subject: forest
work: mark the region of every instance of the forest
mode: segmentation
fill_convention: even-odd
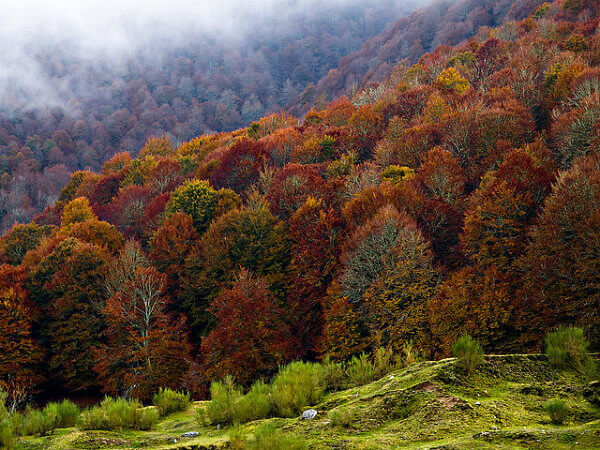
[[[368,3],[361,0],[335,1],[313,8],[313,0],[304,0],[287,5],[286,14],[275,17],[278,13],[269,2],[258,2],[255,10],[246,11],[246,21],[255,27],[241,26],[237,18],[231,18],[232,25],[187,24],[171,19],[163,30],[149,36],[150,20],[139,11],[141,25],[129,18],[116,19],[100,25],[125,29],[129,52],[105,44],[102,29],[96,31],[102,44],[92,41],[93,29],[63,36],[45,28],[51,18],[40,21],[41,35],[31,42],[17,40],[23,33],[7,18],[0,18],[0,36],[4,40],[0,60],[0,231],[5,232],[16,222],[26,224],[46,207],[52,205],[72,172],[87,169],[99,171],[103,163],[118,152],[127,151],[136,156],[149,136],[167,134],[177,143],[211,132],[231,131],[271,113],[279,111],[301,93],[309,82],[316,83],[343,57],[358,49],[364,40],[379,33],[391,20],[411,11],[417,3],[411,1],[380,0]],[[177,1],[192,9],[189,15],[195,19],[199,8]],[[237,25],[239,36],[227,29]]]
[[[386,80],[308,111],[301,119],[278,111],[234,131],[205,134],[179,143],[167,134],[148,138],[138,152],[119,151],[97,170],[74,171],[61,190],[57,201],[28,223],[15,225],[0,240],[0,384],[14,399],[49,396],[122,395],[147,401],[162,387],[187,390],[196,398],[205,398],[209,384],[230,375],[243,387],[277,372],[278,367],[292,361],[339,361],[383,348],[396,351],[408,348],[431,360],[448,356],[456,339],[468,332],[490,353],[526,353],[540,350],[546,333],[564,324],[583,327],[597,351],[600,347],[600,37],[597,1],[559,0],[534,6],[522,20],[509,20],[495,28],[483,27],[472,37],[454,46],[440,45],[411,65],[400,63]]]

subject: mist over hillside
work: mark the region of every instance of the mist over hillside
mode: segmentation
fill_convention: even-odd
[[[217,3],[180,0],[170,2],[64,1],[54,2],[24,1],[4,9],[0,18],[0,230],[5,230],[13,224],[26,222],[55,201],[62,186],[73,171],[88,168],[96,170],[115,153],[126,151],[136,155],[149,137],[166,134],[176,143],[211,132],[228,131],[244,126],[266,114],[278,111],[305,89],[307,84],[317,82],[344,56],[358,49],[366,39],[380,32],[390,21],[411,11],[419,3],[414,1],[380,0],[373,2],[354,0],[320,3],[315,0],[289,1],[262,0],[248,4],[232,0]]]
[[[406,11],[418,2],[392,1],[366,2],[362,0],[332,1],[324,5],[314,0],[288,1],[260,0],[252,3],[251,8],[243,2],[228,0],[218,3],[203,1],[176,0],[168,3],[155,1],[145,2],[89,1],[74,2],[64,1],[54,2],[25,1],[4,10],[0,19],[0,92],[3,109],[10,109],[49,106],[67,106],[71,98],[94,98],[93,88],[98,89],[103,84],[78,79],[86,70],[105,75],[104,81],[133,73],[132,60],[145,69],[165,67],[167,54],[189,48],[196,64],[216,65],[207,47],[221,47],[235,59],[235,53],[260,52],[261,47],[273,48],[316,33],[312,39],[320,39],[326,33],[343,38],[339,50],[347,52],[360,45],[361,40],[380,31],[387,21]],[[344,19],[352,21],[360,31],[353,33],[345,28]],[[281,69],[277,77],[285,77],[287,70]],[[233,78],[236,67],[227,67]]]

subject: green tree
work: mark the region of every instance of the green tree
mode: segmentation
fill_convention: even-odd
[[[217,193],[206,180],[189,180],[174,191],[167,206],[167,213],[171,215],[177,212],[181,212],[190,216],[198,233],[203,233],[208,227],[213,218],[214,213],[217,202]]]

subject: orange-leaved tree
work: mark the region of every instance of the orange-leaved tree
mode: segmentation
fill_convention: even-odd
[[[161,387],[178,388],[184,375],[190,364],[190,348],[183,319],[178,319],[170,314],[167,309],[169,301],[165,294],[166,278],[150,265],[138,245],[129,242],[112,265],[106,281],[107,292],[110,296],[102,312],[107,324],[105,332],[106,343],[94,348],[95,368],[104,391],[112,394],[129,395],[147,400]]]

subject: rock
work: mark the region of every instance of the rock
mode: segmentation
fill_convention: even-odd
[[[186,432],[181,435],[181,437],[187,438],[191,438],[199,436],[201,434],[198,432],[193,431],[191,432]]]
[[[317,416],[317,411],[314,409],[310,409],[305,411],[302,413],[302,419],[307,420],[313,419],[313,418]]]
[[[476,406],[480,406],[481,404],[481,402],[477,401],[473,404]]]
[[[494,431],[497,431],[498,429],[498,427],[496,426],[494,426],[490,428]]]

